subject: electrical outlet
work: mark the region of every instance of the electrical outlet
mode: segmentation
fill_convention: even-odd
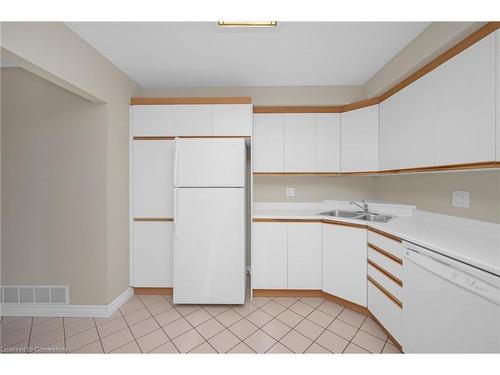
[[[286,190],[286,197],[294,197],[295,195],[295,188],[293,187],[287,187]]]
[[[468,208],[470,205],[470,193],[467,191],[453,191],[452,196],[452,203],[454,207],[464,208]]]

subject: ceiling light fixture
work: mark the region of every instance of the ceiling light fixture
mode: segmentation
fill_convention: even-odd
[[[277,25],[277,21],[218,21],[218,26],[223,27],[276,27]]]

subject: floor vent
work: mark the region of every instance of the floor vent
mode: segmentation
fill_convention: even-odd
[[[5,286],[1,288],[1,299],[3,304],[68,304],[69,300],[69,291],[67,286]]]

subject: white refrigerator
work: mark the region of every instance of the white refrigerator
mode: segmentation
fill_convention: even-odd
[[[243,304],[245,299],[245,205],[246,149],[244,139],[177,138],[175,148],[174,193],[173,302],[180,304]]]

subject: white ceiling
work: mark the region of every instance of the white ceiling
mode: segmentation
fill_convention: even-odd
[[[419,22],[279,22],[277,28],[219,28],[216,22],[163,22],[155,23],[137,22],[83,22],[66,24],[141,86],[146,87],[262,86],[319,85],[362,85],[421,32],[429,23]]]

